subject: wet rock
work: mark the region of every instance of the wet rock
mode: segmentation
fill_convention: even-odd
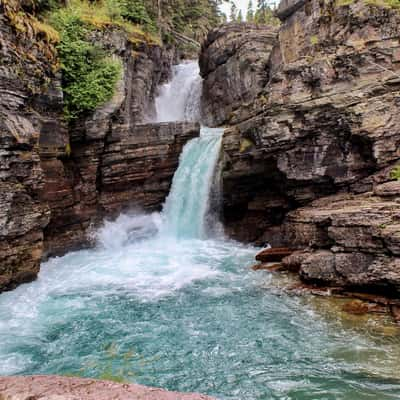
[[[69,250],[80,248],[84,245],[90,245],[90,236],[87,232],[105,217],[116,217],[120,212],[138,209],[150,212],[160,210],[168,194],[174,173],[178,165],[181,151],[187,141],[199,135],[200,128],[197,123],[176,123],[145,124],[131,125],[116,125],[107,136],[100,140],[80,142],[73,147],[72,159],[61,162],[57,160],[50,160],[43,163],[46,173],[46,185],[43,197],[51,207],[52,217],[45,231],[45,250],[47,255],[62,254]]]
[[[278,272],[284,270],[284,268],[282,264],[280,263],[274,263],[276,264],[270,263],[258,263],[260,264],[256,264],[251,267],[254,271],[265,270],[271,272]]]
[[[392,305],[390,308],[392,316],[393,316],[395,322],[399,324],[400,324],[400,306],[398,305]]]
[[[284,248],[269,248],[263,250],[257,254],[255,258],[256,260],[264,263],[273,262],[280,262],[284,258],[291,255],[295,250],[294,249]]]
[[[359,300],[354,300],[347,302],[342,308],[342,310],[348,313],[357,315],[361,315],[369,313],[380,313],[382,314],[387,313],[388,309],[387,307],[374,303],[367,302]]]
[[[317,296],[326,297],[330,297],[332,296],[342,298],[343,289],[339,287],[326,287],[319,285],[308,284],[303,282],[299,282],[286,288],[289,293],[293,293],[297,295],[301,295],[310,294]]]
[[[26,376],[24,377],[0,377],[0,397],[8,400],[35,399],[52,400],[50,399],[69,400],[75,399],[86,400],[107,400],[112,399],[129,400],[212,400],[211,397],[199,394],[171,392],[161,389],[148,387],[140,385],[124,383],[117,383],[92,379],[76,378],[56,376]]]

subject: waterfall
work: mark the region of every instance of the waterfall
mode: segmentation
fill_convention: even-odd
[[[159,95],[156,99],[157,122],[187,121],[196,122],[200,121],[200,103],[202,84],[202,80],[199,74],[199,68],[196,61],[183,63],[173,67],[173,76],[172,80],[161,87]]]
[[[211,206],[209,199],[214,175],[221,145],[222,129],[214,129],[202,127],[200,137],[192,140],[186,144],[182,152],[178,169],[174,176],[170,193],[165,202],[162,215],[162,234],[177,238],[204,238],[211,228],[212,221],[206,219]],[[187,62],[174,67],[172,80],[161,87],[159,95],[156,100],[157,121],[161,122],[174,121],[200,121],[200,103],[202,83],[197,62]]]
[[[181,155],[178,169],[174,176],[170,193],[165,203],[163,211],[163,232],[167,233],[177,238],[204,238],[208,231],[207,220],[206,216],[210,207],[209,197],[220,149],[223,129],[218,129],[202,128],[200,137],[192,140],[186,144]]]

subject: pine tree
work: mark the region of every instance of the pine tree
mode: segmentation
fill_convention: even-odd
[[[237,18],[237,22],[241,22],[239,23],[243,22],[243,17],[242,10],[239,10],[239,12]]]
[[[252,22],[254,21],[254,17],[253,4],[252,0],[249,0],[248,5],[248,7],[246,17],[246,21],[248,22]]]
[[[269,8],[268,5],[268,4],[267,0],[258,0],[258,2],[257,7],[258,11],[264,12]]]
[[[274,24],[274,26],[277,22],[276,19],[273,14],[273,11],[268,4],[268,0],[258,0],[256,13],[254,18],[256,23],[265,24]]]
[[[234,2],[232,0],[231,5],[230,16],[230,20],[234,22],[235,21],[237,20],[237,8]]]

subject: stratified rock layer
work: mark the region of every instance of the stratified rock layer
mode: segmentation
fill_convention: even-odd
[[[400,291],[400,182],[397,194],[390,196],[377,196],[371,193],[355,195],[346,194],[323,198],[315,201],[307,207],[300,208],[288,214],[282,226],[281,236],[284,241],[306,249],[300,253],[289,256],[293,262],[294,256],[302,278],[307,282],[345,287],[352,289],[358,289],[378,291],[384,294],[398,296]]]
[[[226,130],[223,141],[224,158],[223,183],[224,218],[227,231],[237,239],[269,243],[273,246],[305,247],[312,250],[312,257],[301,263],[301,275],[306,280],[336,285],[359,286],[369,290],[385,290],[398,294],[400,281],[398,255],[392,248],[398,234],[396,222],[400,211],[397,184],[391,177],[391,172],[400,162],[400,12],[386,5],[360,1],[349,2],[288,0],[281,3],[278,11],[282,24],[265,71],[268,75],[268,82],[252,105],[251,117]],[[333,201],[332,196],[337,194],[353,196],[351,200]],[[366,225],[372,223],[371,228],[356,223],[347,208],[357,212],[357,219]],[[387,231],[376,227],[386,223],[381,218],[389,220]],[[326,216],[318,223],[321,214]]]
[[[56,59],[56,54],[53,43],[43,38],[37,38],[34,31],[25,26],[26,30],[20,29],[17,34],[9,22],[9,15],[18,15],[19,7],[13,2],[2,3],[0,5],[0,161],[0,291],[4,288],[12,288],[18,283],[32,280],[38,272],[43,248],[43,228],[49,223],[50,213],[48,206],[40,201],[40,193],[44,186],[44,175],[41,167],[39,143],[40,132],[49,129],[57,132],[62,147],[67,139],[66,129],[57,117],[62,108],[62,98],[58,76],[53,73],[52,67]],[[50,103],[52,105],[44,110],[43,105]],[[45,85],[46,93],[41,90]]]
[[[27,376],[25,377],[0,377],[0,398],[6,400],[31,400],[35,399],[48,400],[73,400],[77,399],[82,400],[108,400],[112,399],[117,400],[212,400],[212,398],[204,395],[196,394],[172,392],[156,388],[148,387],[140,385],[96,380],[92,379],[75,378],[56,376]]]
[[[199,62],[202,77],[204,77],[202,103],[202,111],[204,123],[209,126],[216,126],[240,121],[249,116],[247,108],[251,108],[253,102],[261,92],[268,80],[268,62],[272,47],[276,39],[277,31],[275,27],[242,23],[229,23],[211,31],[203,44]]]

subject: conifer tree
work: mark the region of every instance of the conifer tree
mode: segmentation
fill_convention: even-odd
[[[254,17],[253,4],[252,0],[249,0],[248,5],[246,17],[246,21],[248,22],[252,22],[254,21]]]
[[[258,0],[257,6],[257,10],[256,10],[254,19],[256,23],[265,24],[272,24],[274,25],[279,24],[278,20],[274,17],[274,13],[272,8],[268,5],[268,0]]]
[[[236,21],[237,19],[237,8],[234,2],[232,0],[231,2],[230,19],[232,21]]]
[[[237,22],[243,22],[243,17],[242,10],[239,10],[239,12],[237,18]]]

